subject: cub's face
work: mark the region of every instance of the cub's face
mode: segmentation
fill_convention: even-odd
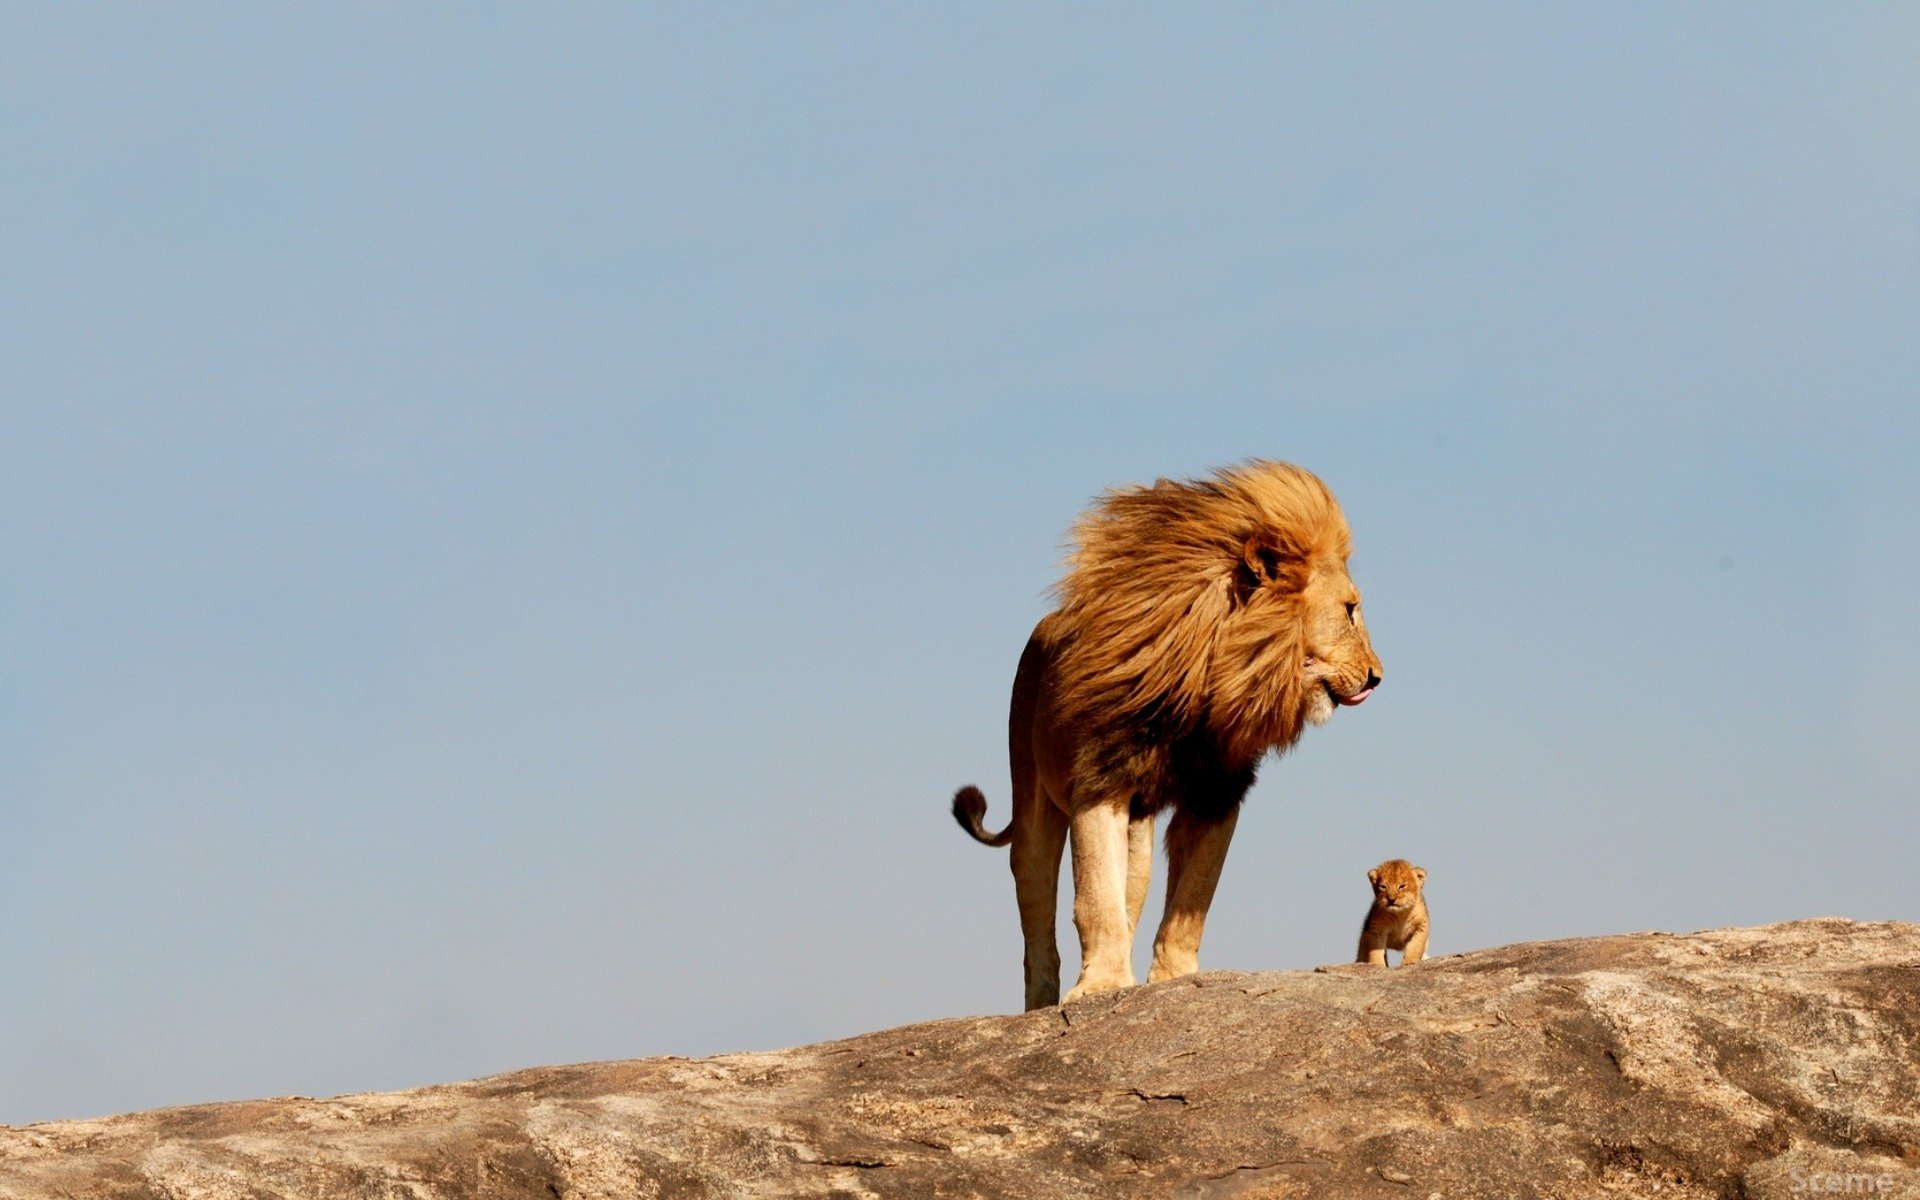
[[[1368,876],[1373,888],[1376,906],[1391,912],[1402,912],[1410,909],[1419,898],[1426,874],[1424,869],[1413,866],[1404,860],[1390,860],[1369,871]]]
[[[1354,706],[1364,701],[1381,680],[1382,665],[1370,642],[1361,608],[1361,596],[1343,563],[1317,563],[1302,593],[1306,613],[1304,674],[1308,684],[1306,717],[1315,725],[1327,721],[1339,705]]]

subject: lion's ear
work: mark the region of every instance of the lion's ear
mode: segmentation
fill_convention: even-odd
[[[1416,867],[1413,872],[1417,882],[1423,885],[1427,875],[1426,869]]]
[[[1246,543],[1238,570],[1241,582],[1248,590],[1266,586],[1276,586],[1284,590],[1297,590],[1304,585],[1303,563],[1280,546],[1267,535],[1257,535]]]
[[[1374,868],[1369,870],[1367,874],[1370,883],[1377,886],[1379,882],[1379,878],[1380,874],[1378,869]]]

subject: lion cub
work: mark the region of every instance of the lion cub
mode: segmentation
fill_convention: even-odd
[[[1384,862],[1367,873],[1374,892],[1374,901],[1360,935],[1357,962],[1387,966],[1386,952],[1390,949],[1402,951],[1402,965],[1422,961],[1427,942],[1429,927],[1428,913],[1421,891],[1426,875],[1426,871],[1399,858]]]

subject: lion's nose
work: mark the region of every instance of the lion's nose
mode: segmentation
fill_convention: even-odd
[[[1378,686],[1382,682],[1382,678],[1380,674],[1377,670],[1370,669],[1368,673],[1366,684],[1366,689],[1370,690]]]

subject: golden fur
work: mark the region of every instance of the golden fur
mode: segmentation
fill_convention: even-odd
[[[1367,874],[1374,893],[1374,901],[1362,929],[1356,962],[1385,966],[1387,950],[1402,951],[1402,965],[1423,961],[1429,931],[1429,918],[1422,891],[1427,872],[1401,859],[1384,861]]]
[[[952,812],[964,829],[989,846],[1010,844],[1027,948],[1027,1007],[1055,1004],[1059,994],[1053,911],[1060,858],[1071,829],[1082,974],[1068,998],[1132,982],[1131,941],[1147,885],[1153,817],[1169,807],[1167,911],[1156,940],[1151,980],[1195,970],[1201,930],[1241,802],[1265,753],[1290,747],[1307,723],[1327,720],[1338,704],[1358,704],[1378,684],[1380,672],[1345,564],[1351,549],[1347,523],[1329,489],[1311,473],[1283,463],[1255,460],[1194,481],[1167,481],[1109,491],[1076,523],[1059,605],[1034,631],[1017,672],[1009,722],[1015,819],[997,836],[984,829],[985,797],[971,786],[955,794]]]
[[[1297,667],[1302,655],[1306,577],[1316,562],[1344,565],[1351,552],[1349,526],[1329,489],[1312,474],[1283,464],[1256,462],[1220,471],[1213,479],[1112,490],[1076,523],[1069,572],[1060,585],[1059,622],[1071,632],[1058,666],[1064,706],[1072,712],[1098,712],[1103,721],[1155,721],[1177,735],[1205,722],[1234,760],[1254,761],[1268,749],[1292,745],[1306,717],[1306,682]]]

